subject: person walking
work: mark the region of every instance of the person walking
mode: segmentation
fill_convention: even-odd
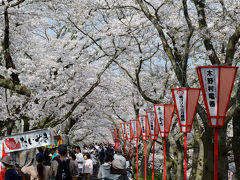
[[[59,158],[53,161],[52,161],[50,169],[50,178],[52,178],[54,180],[71,180],[75,177],[78,177],[78,171],[73,161],[69,159],[67,159],[67,145],[63,144],[60,144],[58,148]]]
[[[95,148],[92,153],[90,155],[91,159],[93,163],[93,174],[96,175],[98,170],[98,163],[97,152]]]
[[[83,174],[85,178],[85,180],[90,180],[90,178],[93,173],[93,163],[92,161],[89,153],[86,153],[84,156],[83,170]]]
[[[82,172],[84,160],[83,154],[81,152],[80,146],[75,146],[75,152],[76,160],[78,164],[78,179],[81,179],[82,177],[82,173],[84,172]]]
[[[124,156],[126,159],[126,167],[127,175],[129,179],[133,179],[133,171],[130,156],[129,158],[129,154],[127,151],[124,155]]]
[[[4,167],[2,168],[6,169],[4,176],[4,180],[21,180],[21,178],[18,174],[14,167],[14,163],[12,157],[8,156],[4,156],[2,160],[3,165]]]
[[[21,171],[25,174],[26,174],[30,175],[30,179],[33,180],[49,180],[49,174],[50,166],[45,166],[43,165],[44,157],[43,153],[38,153],[36,156],[36,163],[34,166],[33,161],[33,160],[31,161],[23,167],[22,167]]]
[[[126,162],[125,164],[122,160],[118,159],[114,159],[112,162],[111,171],[110,169],[111,175],[111,179],[114,180],[129,180],[128,176],[127,175],[127,171],[125,170],[126,166]]]
[[[110,172],[111,168],[111,164],[113,160],[113,156],[112,155],[108,155],[106,158],[104,163],[100,166],[98,174],[98,178],[101,179],[111,179],[112,176]]]
[[[118,159],[122,161],[126,167],[126,158],[122,155],[122,151],[123,150],[119,149],[116,151],[116,154],[114,154],[114,159]]]

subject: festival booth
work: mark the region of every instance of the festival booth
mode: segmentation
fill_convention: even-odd
[[[36,152],[36,148],[48,146],[53,144],[53,131],[49,129],[41,129],[43,130],[38,130],[30,131],[19,134],[12,135],[4,137],[1,138],[0,143],[0,159],[1,159],[5,156],[6,156],[10,155],[13,159],[16,165],[17,170],[18,169],[23,166],[33,158]],[[2,173],[4,176],[4,170],[2,167],[1,161],[0,163],[0,169],[1,175],[0,179],[2,179]],[[21,175],[21,172],[19,172],[19,175]]]

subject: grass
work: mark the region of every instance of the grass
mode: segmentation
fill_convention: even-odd
[[[161,179],[162,179],[162,175],[159,171],[155,170],[154,171],[154,179],[157,179],[155,180],[159,179],[158,180]],[[148,168],[147,171],[147,180],[152,180],[152,169]],[[144,177],[140,177],[139,175],[138,180],[145,180],[145,178]],[[136,178],[136,174],[135,172],[134,179],[134,180],[138,179]]]

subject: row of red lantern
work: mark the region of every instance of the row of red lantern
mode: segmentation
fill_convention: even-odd
[[[170,104],[155,104],[154,107],[155,111],[147,111],[145,115],[139,115],[138,120],[131,120],[130,123],[122,123],[121,126],[122,131],[123,139],[127,140],[131,142],[134,138],[137,142],[142,134],[143,140],[149,140],[149,135],[153,141],[157,139],[159,133],[162,138],[164,138],[164,143],[166,137],[168,137],[174,111],[174,107],[176,108],[177,114],[178,119],[180,127],[180,131],[185,134],[185,152],[186,150],[187,135],[191,130],[191,129],[196,110],[200,92],[202,90],[204,102],[205,103],[208,119],[210,126],[215,128],[215,173],[214,177],[216,180],[218,176],[217,174],[218,142],[218,128],[223,126],[235,78],[238,67],[224,66],[203,66],[197,68],[197,71],[201,87],[201,89],[198,88],[173,88],[172,93],[174,101],[174,105]],[[185,172],[187,167],[185,162]],[[184,179],[186,179],[186,172],[185,175]],[[145,142],[146,147],[146,141]],[[185,154],[186,157],[186,151]]]

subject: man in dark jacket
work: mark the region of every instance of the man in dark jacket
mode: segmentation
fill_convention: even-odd
[[[6,171],[5,173],[5,177],[4,180],[21,180],[21,178],[18,174],[16,170],[14,168],[14,163],[12,157],[8,156],[7,156],[3,157],[3,158],[2,162],[5,167]]]

